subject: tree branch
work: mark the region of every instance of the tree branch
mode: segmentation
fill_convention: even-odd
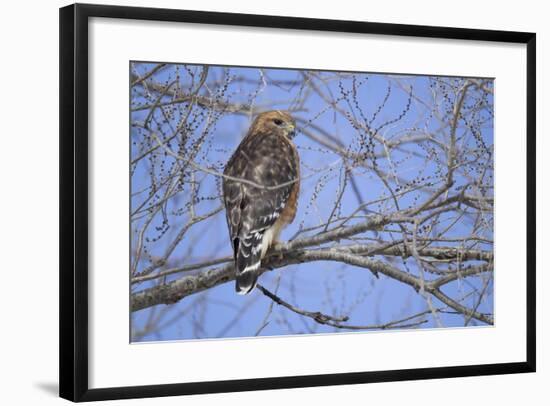
[[[337,248],[311,249],[279,248],[275,250],[264,260],[262,273],[274,269],[300,263],[318,261],[332,261],[344,263],[366,269],[376,275],[381,274],[408,285],[418,291],[423,285],[425,292],[433,295],[454,309],[491,325],[493,319],[465,307],[445,296],[439,289],[443,285],[457,279],[492,271],[492,265],[486,264],[485,266],[471,267],[465,270],[444,276],[429,282],[423,283],[421,279],[409,273],[402,271],[388,263],[356,255]],[[160,304],[169,304],[174,303],[188,296],[230,281],[235,279],[233,262],[222,267],[210,269],[193,275],[186,276],[168,283],[143,290],[133,294],[131,300],[131,310],[136,311]],[[296,240],[296,242],[307,240],[315,240],[315,236],[308,239]]]
[[[401,319],[382,324],[360,325],[342,324],[350,319],[348,316],[335,317],[319,312],[311,312],[290,304],[282,299],[259,284],[256,287],[266,296],[278,304],[298,314],[312,319],[319,324],[328,325],[339,329],[358,330],[390,329],[393,328],[407,328],[416,327],[427,322],[426,318],[415,322],[405,323],[406,322],[429,313],[429,311],[426,311]]]
[[[295,306],[290,304],[282,299],[259,284],[255,287],[259,290],[266,296],[272,300],[276,303],[283,306],[292,311],[303,316],[308,317],[321,324],[329,324],[330,321],[338,323],[347,321],[349,319],[347,316],[337,317],[324,314],[320,312],[315,312],[307,311]]]

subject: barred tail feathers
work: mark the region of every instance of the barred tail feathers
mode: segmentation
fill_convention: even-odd
[[[236,282],[235,289],[238,294],[248,294],[254,289],[256,285],[263,252],[262,246],[263,242],[264,230],[250,233],[239,239],[239,243],[236,248],[235,257]]]

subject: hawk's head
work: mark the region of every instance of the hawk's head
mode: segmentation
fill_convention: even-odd
[[[259,133],[275,133],[283,136],[291,140],[295,135],[295,131],[296,125],[294,119],[287,111],[274,110],[261,113],[256,118],[252,126],[253,131]]]

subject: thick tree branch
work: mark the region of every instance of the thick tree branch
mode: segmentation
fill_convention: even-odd
[[[490,318],[465,307],[447,297],[439,290],[441,286],[457,279],[492,271],[492,265],[487,264],[473,267],[441,277],[432,281],[423,283],[421,279],[409,273],[402,271],[388,263],[350,253],[336,248],[313,249],[309,250],[290,248],[286,250],[279,248],[263,261],[264,271],[279,268],[294,264],[317,261],[334,261],[367,269],[376,276],[381,274],[408,285],[418,291],[423,287],[424,291],[433,295],[454,309],[484,322],[491,324],[492,322]],[[211,269],[164,284],[143,290],[132,295],[131,311],[136,311],[159,304],[169,304],[174,303],[188,296],[235,279],[234,264],[230,263],[222,267]]]

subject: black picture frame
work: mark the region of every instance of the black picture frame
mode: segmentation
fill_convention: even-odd
[[[534,372],[536,368],[536,291],[535,287],[536,241],[535,195],[536,67],[536,33],[361,22],[260,15],[82,4],[74,4],[60,9],[60,269],[60,376],[60,397],[77,402],[113,399],[133,398],[303,387],[456,377]],[[422,37],[525,44],[527,51],[526,77],[527,89],[527,208],[526,319],[526,354],[523,362],[397,370],[300,376],[283,376],[266,378],[90,389],[88,383],[88,182],[88,20],[93,17],[255,27]]]

